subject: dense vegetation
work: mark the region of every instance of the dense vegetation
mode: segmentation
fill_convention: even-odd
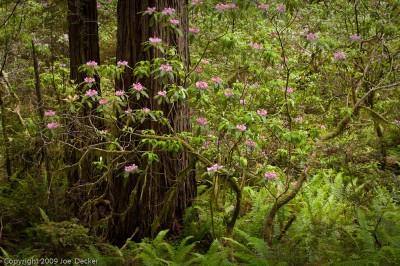
[[[12,263],[51,265],[59,264],[78,265],[89,259],[102,265],[400,265],[400,1],[356,0],[315,1],[193,0],[188,3],[182,0],[67,0],[5,0],[0,3],[0,239],[1,261],[8,266]]]

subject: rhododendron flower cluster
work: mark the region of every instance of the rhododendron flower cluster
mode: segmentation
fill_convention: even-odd
[[[143,89],[143,87],[140,82],[136,83],[132,83],[134,84],[132,85],[136,91],[141,92]]]
[[[167,91],[158,91],[157,95],[158,94],[160,96],[166,96],[167,95]]]
[[[211,80],[216,83],[220,84],[222,82],[222,78],[218,77],[212,77]]]
[[[44,116],[48,117],[52,117],[56,115],[56,112],[52,110],[47,110],[46,112],[45,110]]]
[[[249,140],[248,139],[245,143],[246,146],[251,147],[255,147],[256,143],[253,141]]]
[[[125,171],[126,173],[130,173],[136,170],[137,168],[138,170],[138,166],[135,164],[131,164],[133,165],[125,166]]]
[[[196,121],[199,125],[204,126],[208,123],[207,122],[206,118],[198,118]]]
[[[173,70],[172,66],[171,66],[167,64],[162,64],[159,69],[160,71],[171,72]]]
[[[128,62],[126,61],[119,60],[117,63],[118,66],[127,66],[128,64]]]
[[[215,172],[220,170],[224,167],[223,166],[216,164],[212,165],[214,166],[208,167],[207,166],[207,171],[210,172]]]
[[[103,105],[108,103],[108,99],[106,98],[102,98],[100,99],[99,100],[99,104]]]
[[[180,24],[180,21],[177,19],[172,19],[171,18],[170,23],[176,25]]]
[[[306,39],[307,41],[314,40],[318,39],[318,36],[317,35],[313,33],[310,33],[306,35]]]
[[[250,46],[257,50],[262,50],[263,49],[261,45],[257,43],[251,43],[250,41],[249,46]]]
[[[91,60],[86,63],[86,65],[90,67],[96,67],[98,65],[96,61]]]
[[[217,4],[215,8],[218,10],[233,9],[238,7],[233,3],[228,3],[226,4]]]
[[[95,82],[95,78],[89,77],[85,77],[84,79],[84,83],[85,82],[90,84]]]
[[[98,91],[96,90],[90,89],[86,91],[85,94],[87,96],[91,96],[89,97],[94,96],[98,95]]]
[[[303,118],[301,117],[296,117],[298,118],[294,118],[294,122],[300,123],[303,122]]]
[[[148,7],[146,11],[145,12],[145,13],[150,14],[154,13],[156,11],[156,7]]]
[[[226,88],[224,92],[224,95],[227,97],[233,97],[234,96],[234,92],[231,92],[233,91],[229,88]]]
[[[337,60],[342,60],[346,59],[347,55],[343,52],[335,52],[334,54],[334,58]]]
[[[162,14],[165,15],[171,15],[175,13],[175,9],[171,8],[165,8],[162,10]]]
[[[50,129],[54,129],[59,127],[60,126],[59,123],[55,122],[53,122],[48,124],[47,123],[47,128]]]
[[[208,87],[208,83],[204,81],[198,81],[197,83],[196,81],[196,86],[197,88],[206,89]]]
[[[276,179],[277,175],[275,172],[266,172],[264,176],[267,178],[273,180],[271,179]]]
[[[281,12],[285,12],[286,10],[286,6],[282,4],[281,4],[277,6],[276,9],[277,11]]]
[[[246,126],[244,124],[240,124],[236,126],[237,130],[241,131],[242,132],[246,130]]]
[[[196,34],[200,32],[200,29],[195,27],[193,28],[189,28],[189,32],[192,33]]]
[[[116,96],[123,96],[125,93],[125,91],[121,90],[117,90],[115,93]]]
[[[257,114],[262,117],[267,115],[268,112],[266,111],[268,110],[262,109],[258,110],[257,109]]]
[[[149,42],[154,44],[162,42],[161,41],[161,39],[157,37],[150,37],[149,40]]]
[[[350,38],[352,41],[357,41],[361,39],[361,36],[359,35],[351,35]]]

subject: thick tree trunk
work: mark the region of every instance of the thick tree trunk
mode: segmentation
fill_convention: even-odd
[[[78,70],[79,67],[89,61],[94,61],[100,64],[99,40],[98,31],[98,25],[97,0],[68,0],[69,45],[70,55],[70,79],[75,81],[77,95],[83,93],[83,85],[77,85],[83,82],[86,75]],[[85,183],[93,179],[94,173],[92,162],[98,159],[92,154],[86,154],[85,159],[80,160],[84,153],[83,149],[96,141],[95,129],[88,127],[88,125],[93,125],[100,130],[103,126],[102,119],[98,117],[95,110],[97,106],[95,102],[92,107],[86,106],[73,118],[68,130],[68,141],[71,145],[65,149],[65,160],[67,165],[75,165],[67,175],[69,179],[70,186],[73,188],[78,182]],[[87,192],[75,189],[73,193],[69,193],[70,197],[68,200],[72,201],[72,205],[75,213],[80,217],[80,205],[84,203],[87,199]],[[99,77],[95,76],[96,82],[92,88],[97,90],[101,95]]]
[[[99,41],[98,30],[98,17],[96,4],[96,0],[68,0],[68,11],[69,33],[70,64],[70,78],[78,83],[83,82],[85,75],[77,70],[79,66],[91,60],[100,63]],[[100,87],[96,87],[98,91]],[[98,80],[96,80],[98,85]]]
[[[122,215],[115,215],[113,221],[114,225],[109,235],[111,240],[118,244],[123,244],[127,238],[131,236],[136,228],[140,230],[134,240],[149,236],[154,236],[160,229],[169,228],[174,233],[180,233],[182,224],[182,219],[184,212],[196,195],[196,186],[194,174],[194,168],[186,151],[176,153],[158,152],[160,162],[154,162],[150,165],[141,159],[127,158],[140,166],[146,173],[130,177],[124,187],[122,175],[118,171],[114,174],[112,191],[113,199],[113,211],[117,214],[125,213]],[[132,68],[137,62],[166,56],[152,48],[144,52],[142,44],[152,37],[161,38],[163,42],[176,48],[187,68],[189,62],[188,43],[186,35],[180,36],[166,25],[156,24],[150,26],[150,15],[142,15],[137,12],[145,11],[149,7],[156,7],[158,12],[168,7],[174,8],[180,21],[179,28],[185,33],[188,27],[187,8],[187,1],[177,0],[155,0],[145,1],[119,0],[118,7],[117,60],[126,60]],[[185,131],[190,131],[191,127],[188,118],[189,109],[185,103],[164,104],[158,105],[153,99],[157,92],[163,90],[163,85],[160,80],[150,77],[140,80],[141,84],[148,89],[149,99],[134,100],[130,101],[130,108],[135,109],[147,107],[153,110],[162,110],[169,121],[175,133]],[[132,75],[132,71],[128,69],[117,84],[117,90],[121,89],[128,91],[133,82],[137,82]],[[138,129],[153,129],[158,134],[172,134],[171,130],[157,123],[148,122],[138,126]],[[121,139],[122,145],[129,149],[135,149],[136,141]],[[175,84],[184,85],[182,80],[170,80]]]

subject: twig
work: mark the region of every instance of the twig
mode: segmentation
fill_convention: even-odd
[[[121,251],[127,247],[128,243],[128,241],[131,241],[132,239],[137,233],[140,229],[138,228],[140,227],[137,227],[132,235],[132,236],[127,239],[125,244],[120,248],[120,252]]]

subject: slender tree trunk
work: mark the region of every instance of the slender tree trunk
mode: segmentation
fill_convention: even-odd
[[[10,146],[8,136],[8,132],[7,128],[9,125],[7,117],[6,104],[6,95],[8,92],[8,84],[7,80],[3,71],[0,71],[0,102],[1,120],[1,124],[4,142],[3,143],[5,151],[5,161],[6,171],[8,180],[9,182],[12,175],[11,158]]]
[[[186,151],[176,153],[158,152],[159,162],[153,162],[150,166],[143,160],[131,158],[125,158],[139,164],[141,169],[146,169],[146,173],[130,177],[124,186],[120,172],[116,171],[113,180],[112,194],[113,198],[113,212],[119,214],[124,213],[124,215],[115,215],[109,238],[117,244],[123,244],[127,238],[131,236],[137,226],[140,231],[135,235],[135,240],[148,236],[154,236],[160,229],[169,228],[174,233],[179,233],[182,229],[182,219],[184,212],[196,195],[196,185],[194,175],[194,168]],[[164,43],[175,47],[187,68],[189,61],[188,42],[185,33],[188,29],[187,6],[187,1],[177,0],[155,0],[145,1],[119,0],[117,12],[118,20],[117,45],[117,60],[126,60],[131,67],[141,60],[151,60],[157,57],[166,57],[153,48],[143,52],[143,42],[147,42],[151,36],[161,38]],[[140,125],[136,129],[152,129],[158,134],[173,134],[179,132],[192,130],[188,119],[189,109],[185,103],[164,104],[158,105],[153,99],[157,92],[163,90],[163,85],[160,80],[152,77],[135,80],[129,68],[117,84],[116,90],[122,89],[128,91],[132,83],[139,81],[149,90],[149,99],[142,99],[138,101],[130,100],[130,108],[135,109],[147,107],[153,110],[162,110],[173,128],[173,133],[169,128],[158,123],[146,122]],[[156,24],[150,26],[150,15],[142,15],[137,12],[145,11],[149,7],[156,7],[158,12],[168,7],[174,8],[180,21],[179,27],[184,33],[181,37],[166,25]],[[124,140],[121,136],[121,143],[128,149],[136,149],[137,141]],[[184,81],[176,79],[169,82],[184,86]]]

